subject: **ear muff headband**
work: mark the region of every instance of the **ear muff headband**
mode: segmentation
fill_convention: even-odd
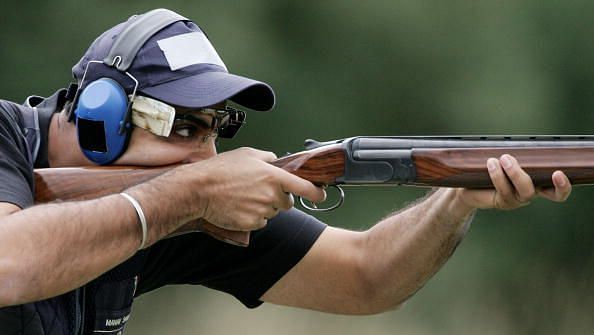
[[[175,22],[179,21],[188,20],[188,19],[174,12],[167,9],[155,9],[140,16],[136,16],[124,29],[113,44],[108,54],[103,60],[105,64],[116,67],[120,71],[126,71],[132,63],[137,53],[144,44],[156,33],[165,27]]]
[[[156,9],[135,17],[133,17],[114,42],[108,54],[102,61],[92,60],[87,63],[80,85],[85,88],[76,92],[73,103],[79,144],[83,153],[88,159],[97,164],[103,165],[111,163],[121,156],[126,150],[132,128],[130,121],[132,99],[134,99],[139,82],[127,71],[142,46],[156,33],[165,27],[175,22],[188,19],[172,11],[165,9]],[[93,63],[102,63],[123,72],[136,83],[130,101],[125,91],[114,79],[102,78],[94,81],[84,87],[84,82],[89,66]]]

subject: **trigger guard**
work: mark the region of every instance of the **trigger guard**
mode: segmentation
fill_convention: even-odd
[[[330,186],[336,188],[339,192],[340,197],[338,201],[333,205],[329,207],[325,208],[318,208],[316,204],[311,202],[310,202],[312,206],[307,205],[305,201],[302,197],[298,197],[301,205],[302,206],[306,209],[310,211],[317,212],[324,212],[331,211],[341,206],[344,202],[345,194],[344,195],[344,190],[340,187],[336,185],[332,185]]]

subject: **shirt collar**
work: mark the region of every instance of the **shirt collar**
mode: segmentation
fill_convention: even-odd
[[[40,146],[38,155],[35,164],[35,168],[45,168],[49,167],[48,154],[48,139],[50,122],[53,115],[61,111],[66,101],[66,89],[60,89],[48,98],[44,98],[40,96],[29,96],[26,100],[24,104],[27,107],[32,107],[37,109],[39,117],[40,139]]]

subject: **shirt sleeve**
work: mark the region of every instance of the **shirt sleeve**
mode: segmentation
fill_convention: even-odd
[[[249,308],[255,308],[263,303],[259,299],[265,292],[304,257],[326,226],[315,218],[296,209],[292,209],[281,213],[269,221],[266,227],[251,234],[251,241],[249,247],[238,247],[214,239],[204,233],[192,233],[164,240],[149,248],[147,261],[140,276],[138,295],[168,284],[189,284],[202,285],[233,295]]]
[[[33,167],[29,161],[26,144],[18,123],[15,112],[5,102],[0,102],[0,202],[6,202],[14,204],[22,208],[30,207],[33,203]]]

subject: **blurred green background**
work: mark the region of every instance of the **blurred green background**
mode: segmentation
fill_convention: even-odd
[[[249,1],[110,1],[38,0],[5,3],[0,28],[0,91],[5,99],[21,101],[29,94],[49,95],[70,81],[70,69],[97,35],[130,15],[165,6],[195,20],[208,34],[230,71],[269,82],[275,89],[279,100],[273,113],[249,113],[247,127],[232,141],[220,143],[222,151],[245,145],[282,153],[299,151],[305,138],[325,140],[360,135],[515,134],[591,134],[594,117],[594,43],[593,2],[584,0],[450,1]],[[473,334],[590,334],[594,332],[594,227],[591,217],[594,188],[578,187],[564,205],[535,200],[532,205],[512,212],[481,211],[457,253],[429,283],[400,310],[369,317],[345,317],[269,305],[250,311],[228,296],[198,287],[169,287],[138,299],[126,334]],[[423,195],[426,189],[402,188],[348,188],[346,205],[334,213],[319,216],[329,224],[363,230],[378,219]]]

